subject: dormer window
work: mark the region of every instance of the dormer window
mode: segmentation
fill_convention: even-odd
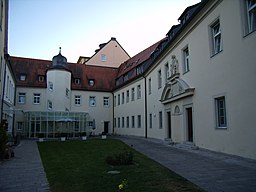
[[[75,78],[75,83],[76,85],[80,85],[81,81],[79,78]]]
[[[20,79],[21,81],[25,81],[27,77],[27,75],[25,74],[20,74]]]
[[[39,83],[40,82],[44,82],[44,78],[45,79],[43,75],[39,75],[38,78]]]
[[[95,81],[92,79],[90,79],[89,82],[89,86],[94,86]]]

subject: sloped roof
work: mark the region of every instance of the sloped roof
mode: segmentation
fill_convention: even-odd
[[[76,90],[105,91],[110,91],[114,89],[115,83],[115,78],[117,74],[117,69],[115,68],[106,67],[92,66],[72,63],[67,63],[67,70],[72,73],[72,79],[71,88]],[[10,57],[10,62],[17,80],[16,84],[17,86],[32,87],[41,87],[43,88],[47,86],[46,81],[42,82],[38,82],[38,75],[42,75],[46,77],[47,70],[52,68],[52,61],[46,60],[34,59],[28,58],[14,57]],[[27,77],[25,81],[21,81],[19,77],[22,74],[26,74]],[[89,86],[89,80],[94,80],[95,82],[94,86]],[[74,79],[80,79],[80,84],[75,84]]]
[[[121,64],[119,68],[117,77],[119,77],[123,75],[131,70],[141,64],[145,61],[150,58],[151,53],[153,53],[162,40],[161,40],[147,48],[134,56],[126,61],[122,64]]]

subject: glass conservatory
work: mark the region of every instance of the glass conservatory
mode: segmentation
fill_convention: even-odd
[[[23,133],[25,137],[32,138],[37,138],[41,132],[42,133],[43,133],[45,138],[55,138],[60,136],[60,134],[64,133],[69,137],[78,137],[81,132],[86,132],[87,123],[86,120],[88,117],[88,113],[84,112],[67,112],[69,111],[62,112],[58,112],[54,111],[50,112],[32,111],[34,112],[25,112],[24,115],[24,122],[25,128]]]

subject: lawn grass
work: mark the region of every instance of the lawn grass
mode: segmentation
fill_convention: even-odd
[[[203,191],[196,186],[178,175],[138,152],[132,149],[121,141],[113,139],[102,140],[100,139],[90,139],[86,141],[46,142],[38,143],[38,146],[49,183],[51,192],[66,192],[75,191],[98,192],[102,191],[107,192],[113,192],[118,191],[118,185],[126,178],[128,186],[127,191],[135,192],[140,191],[146,192],[149,191],[155,192],[184,191]],[[118,166],[110,166],[105,161],[106,157],[123,151],[125,149],[133,151],[134,157],[134,165]],[[109,174],[107,172],[112,170],[117,170],[121,172],[118,174]]]

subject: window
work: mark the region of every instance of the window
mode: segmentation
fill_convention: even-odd
[[[36,104],[40,104],[40,93],[34,93],[34,102],[32,103]]]
[[[52,91],[53,91],[53,83],[49,81],[48,86],[49,86],[49,90]]]
[[[81,105],[81,95],[75,95],[75,105]]]
[[[129,116],[127,116],[126,119],[126,127],[129,128]]]
[[[151,85],[152,87],[151,82],[151,78],[149,78],[148,81],[148,94],[151,94],[152,90]]]
[[[114,105],[116,108],[116,96],[114,96]]]
[[[163,123],[162,118],[162,111],[160,111],[159,114],[159,129],[162,129],[162,121]]]
[[[124,128],[124,117],[122,117],[122,128]]]
[[[120,116],[118,119],[118,128],[120,128]]]
[[[160,89],[162,86],[162,79],[161,70],[159,70],[158,73],[158,88]]]
[[[118,94],[118,105],[120,105],[120,94]]]
[[[89,83],[89,86],[94,86],[94,80],[92,79],[90,79],[88,83]]]
[[[109,107],[109,97],[103,97],[103,106],[105,107]]]
[[[152,123],[153,125],[152,120],[152,114],[149,114],[149,128],[152,128]]]
[[[135,116],[132,116],[132,125],[131,125],[133,129],[135,126]]]
[[[124,92],[122,92],[122,104],[124,104],[124,99],[125,101],[124,96]]]
[[[107,61],[107,58],[105,54],[101,54],[101,61],[103,62]]]
[[[66,88],[66,97],[69,97],[69,90],[70,89]]]
[[[20,74],[20,79],[21,81],[25,81],[27,77],[27,75],[25,74]]]
[[[129,101],[129,90],[127,90],[126,93],[126,103],[130,102]]]
[[[23,122],[17,122],[17,131],[22,131],[23,126]]]
[[[248,29],[248,33],[250,33],[256,30],[256,0],[247,0],[246,3],[247,1],[246,7],[247,13]]]
[[[226,113],[226,109],[225,98],[224,96],[222,97],[215,98],[216,115],[216,120],[217,128],[226,128],[227,126]]]
[[[212,26],[211,24],[211,28],[212,42],[212,55],[214,55],[220,52],[221,50],[222,52],[222,43],[221,34],[220,23],[218,19]]]
[[[39,75],[38,78],[39,83],[40,82],[44,82],[45,77],[43,75]]]
[[[48,101],[48,109],[51,110],[52,110],[53,106],[52,102],[49,100]]]
[[[189,51],[187,46],[183,51],[183,67],[184,73],[188,72],[189,70]]]
[[[96,105],[96,100],[95,96],[90,96],[89,99],[89,106],[91,107],[95,107]]]
[[[23,104],[27,103],[26,102],[26,93],[19,93],[18,98],[18,103]]]
[[[138,85],[137,88],[137,99],[140,99],[141,97],[141,85]]]
[[[169,77],[169,64],[167,62],[165,65],[165,81],[166,83]]]
[[[80,85],[81,81],[79,78],[75,78],[75,83],[76,85]]]
[[[141,115],[138,115],[137,117],[138,121],[137,124],[138,122],[137,127],[140,128],[141,128]]]
[[[134,101],[135,97],[135,89],[133,87],[131,90],[131,101]]]

